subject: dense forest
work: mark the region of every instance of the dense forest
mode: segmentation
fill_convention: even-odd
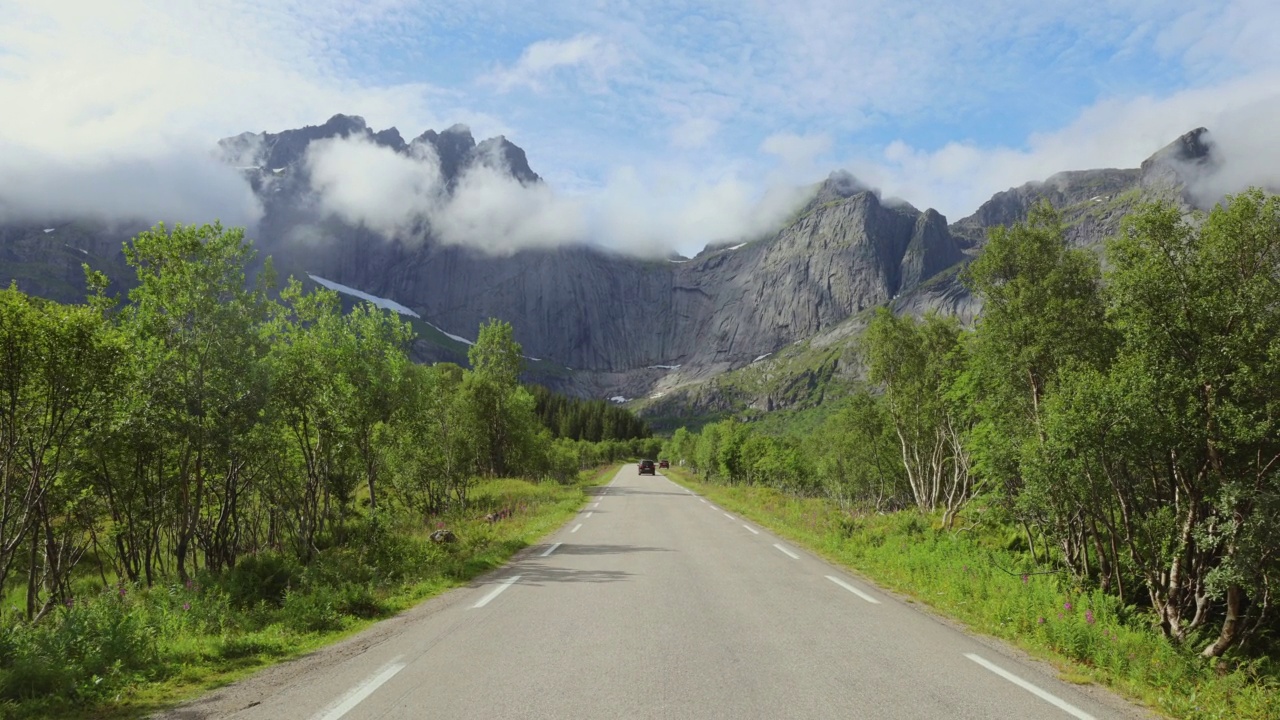
[[[985,302],[982,316],[971,330],[944,316],[898,317],[881,309],[859,347],[868,383],[817,431],[805,436],[761,433],[750,424],[727,419],[695,433],[677,430],[666,451],[716,482],[777,486],[797,495],[829,497],[848,515],[905,509],[936,514],[939,531],[960,533],[984,523],[1014,529],[1023,549],[1044,572],[1065,573],[1077,587],[1094,588],[1145,615],[1169,641],[1210,658],[1272,654],[1280,627],[1273,603],[1280,578],[1280,199],[1254,190],[1229,199],[1208,214],[1186,217],[1171,204],[1152,204],[1127,218],[1121,233],[1106,246],[1105,263],[1088,250],[1067,248],[1060,219],[1046,204],[1025,224],[993,230],[984,251],[964,272],[965,284]]]
[[[550,429],[555,437],[594,442],[650,438],[652,434],[646,423],[630,411],[603,400],[588,400],[572,398],[549,391],[544,387],[535,385],[530,388],[535,398],[535,410],[543,425]]]

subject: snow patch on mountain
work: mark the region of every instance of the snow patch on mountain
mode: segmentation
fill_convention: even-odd
[[[381,308],[391,310],[400,314],[422,319],[420,315],[407,307],[389,299],[378,297],[324,278],[308,273],[308,277],[318,284],[332,290],[367,301]],[[461,338],[454,338],[460,340]]]

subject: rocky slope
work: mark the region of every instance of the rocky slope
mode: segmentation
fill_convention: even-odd
[[[431,326],[469,337],[486,317],[510,320],[534,365],[532,378],[580,395],[652,399],[675,408],[681,396],[700,398],[687,412],[722,409],[726,396],[708,389],[707,381],[734,369],[768,367],[771,354],[802,345],[826,352],[822,363],[801,362],[802,374],[782,379],[792,390],[842,371],[837,362],[868,309],[887,304],[902,312],[942,311],[970,319],[980,310],[956,279],[965,260],[981,250],[987,228],[1022,221],[1035,203],[1045,198],[1062,209],[1072,244],[1090,247],[1115,231],[1123,214],[1141,199],[1181,190],[1185,175],[1211,165],[1214,157],[1201,129],[1186,135],[1136,169],[1067,172],[997,194],[972,215],[951,225],[937,212],[885,201],[846,173],[835,173],[814,188],[813,197],[784,227],[764,237],[705,251],[692,259],[639,259],[580,244],[491,255],[469,247],[439,242],[426,218],[414,228],[388,236],[323,213],[305,161],[312,142],[357,137],[413,159],[435,158],[444,192],[452,193],[469,169],[480,165],[499,170],[526,187],[540,183],[523,150],[501,137],[477,143],[464,125],[423,133],[407,143],[395,128],[373,131],[360,117],[338,115],[321,125],[274,133],[244,133],[218,143],[225,161],[239,168],[262,201],[266,213],[253,234],[263,254],[273,256],[281,274],[314,275],[394,301],[417,312],[424,339],[415,352],[423,360],[462,360],[466,347]],[[22,289],[67,301],[83,297],[80,263],[84,260],[118,278],[128,278],[118,255],[121,242],[142,227],[51,221],[48,226],[0,227],[0,283],[15,278]],[[749,403],[771,407],[796,401],[792,391],[785,397],[756,398]]]
[[[264,199],[267,213],[258,230],[260,245],[284,270],[314,274],[406,305],[437,326],[466,336],[488,316],[512,321],[528,354],[616,381],[616,373],[638,373],[638,390],[655,375],[679,366],[706,372],[734,367],[826,328],[865,308],[884,303],[963,258],[941,215],[907,206],[888,206],[846,174],[832,174],[794,221],[773,236],[704,253],[689,261],[649,260],[619,255],[586,245],[520,251],[495,257],[467,247],[440,243],[426,227],[418,237],[388,237],[315,214],[303,162],[308,144],[325,138],[360,136],[412,157],[415,144],[430,143],[439,160],[443,181],[451,187],[474,163],[496,163],[525,185],[541,182],[521,150],[500,137],[477,144],[460,125],[440,133],[428,131],[406,145],[394,129],[374,133],[358,118],[337,116],[323,125],[278,133],[246,134],[221,141],[223,153],[242,165]],[[625,396],[636,391],[625,383],[613,390]]]

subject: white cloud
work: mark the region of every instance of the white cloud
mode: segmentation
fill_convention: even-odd
[[[0,141],[0,221],[59,220],[67,217],[173,223],[201,223],[219,220],[230,226],[252,225],[260,218],[262,207],[243,178],[234,170],[210,157],[207,151],[181,147],[167,148],[144,157],[97,157],[81,161],[47,155]]]
[[[720,123],[715,119],[704,117],[696,117],[685,120],[671,129],[671,143],[674,148],[689,150],[702,148],[713,138],[720,127]]]
[[[814,170],[816,161],[832,149],[832,138],[826,134],[799,135],[791,133],[777,133],[766,138],[761,145],[761,150],[765,153],[777,157],[787,171],[798,171],[811,174]]]
[[[1182,91],[1163,97],[1144,97],[1104,100],[1084,110],[1064,128],[1031,136],[1025,148],[949,143],[934,151],[922,151],[900,140],[887,146],[881,156],[852,159],[848,164],[855,175],[921,207],[935,207],[953,221],[970,213],[996,192],[1046,178],[1059,171],[1114,167],[1136,167],[1147,157],[1182,134],[1199,126],[1208,127],[1226,162],[1214,178],[1205,178],[1204,191],[1220,194],[1254,184],[1280,185],[1280,146],[1275,143],[1270,130],[1280,125],[1280,73],[1272,72],[1248,76],[1222,85]]]
[[[306,159],[311,185],[322,212],[408,242],[420,241],[428,230],[437,241],[474,247],[492,253],[508,253],[521,249],[588,241],[582,209],[576,200],[563,198],[545,184],[524,185],[509,175],[498,162],[475,164],[463,173],[450,193],[442,180],[439,161],[429,146],[414,144],[412,156],[400,154],[362,138],[324,140],[311,144]]]
[[[549,39],[536,42],[526,47],[517,61],[509,68],[500,67],[481,80],[486,83],[492,84],[502,93],[520,86],[525,86],[538,91],[547,78],[558,71],[569,68],[582,69],[601,83],[607,70],[619,62],[616,50],[599,37],[592,35],[578,35],[564,40]]]
[[[340,0],[283,3],[249,0],[216,0],[198,5],[121,0],[109,3],[6,0],[0,31],[0,106],[6,109],[0,128],[0,199],[44,212],[82,212],[148,220],[160,217],[219,217],[229,222],[252,222],[256,211],[245,207],[244,185],[233,170],[213,165],[207,157],[217,138],[250,129],[295,127],[319,121],[346,107],[369,117],[423,125],[431,121],[439,91],[423,83],[368,85],[351,80],[335,48],[344,34],[393,20],[401,10],[396,2],[347,3]],[[39,203],[29,204],[39,187]]]
[[[778,228],[781,221],[807,199],[808,189],[780,183],[762,191],[755,179],[730,169],[721,168],[713,175],[688,164],[659,163],[643,168],[627,167],[617,170],[590,199],[589,206],[592,234],[613,248],[641,255],[656,255],[675,250],[688,254],[695,253],[710,243],[753,239]]]
[[[1051,0],[1033,5],[1014,0],[969,2],[805,0],[782,4],[733,2],[596,4],[557,0],[531,5],[501,0],[417,4],[404,0],[212,0],[204,2],[3,0],[5,21],[0,24],[0,201],[33,212],[251,220],[259,210],[234,173],[208,162],[207,149],[222,135],[316,123],[339,111],[363,115],[375,128],[396,124],[408,135],[465,121],[480,137],[503,133],[519,138],[542,175],[564,179],[572,194],[525,188],[482,173],[463,179],[457,193],[475,198],[474,207],[441,203],[433,171],[371,147],[332,147],[313,158],[314,178],[330,213],[392,233],[404,232],[425,212],[451,240],[499,249],[583,238],[633,250],[680,247],[760,233],[795,203],[793,187],[826,175],[828,158],[845,158],[856,175],[920,206],[936,206],[953,218],[969,213],[994,192],[1070,168],[1132,165],[1192,126],[1208,125],[1240,178],[1260,177],[1279,165],[1265,132],[1280,123],[1274,108],[1280,61],[1272,49],[1280,5],[1268,0],[1231,0],[1216,5],[1190,0]],[[1039,134],[938,144],[939,128],[963,138],[966,118],[1034,86],[1043,97]],[[1128,62],[1141,69],[1109,86],[1111,71]],[[817,128],[824,133],[766,135],[774,128]],[[523,86],[543,92],[536,102],[510,90]],[[466,68],[497,68],[478,84]],[[1080,80],[1072,95],[1057,87],[1058,80]]]
[[[407,157],[363,139],[331,139],[312,143],[309,147],[306,159],[312,186],[326,211],[352,224],[361,224],[390,237],[411,232],[415,223],[427,214],[441,191],[440,163],[430,145],[415,144],[416,158]]]

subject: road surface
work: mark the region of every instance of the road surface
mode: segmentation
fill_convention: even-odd
[[[413,718],[1015,718],[1019,720],[1140,717],[1145,715],[1105,691],[1062,683],[1042,664],[1024,660],[995,641],[974,638],[787,543],[660,476],[642,476],[629,464],[564,528],[499,571],[465,588],[457,589],[330,648],[268,670],[162,716],[169,719],[232,718],[239,720],[402,720]]]

